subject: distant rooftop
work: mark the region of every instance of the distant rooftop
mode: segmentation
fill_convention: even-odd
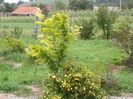
[[[40,12],[40,9],[36,7],[22,6],[19,7],[12,12],[12,14],[23,15],[33,15],[37,13],[39,10]]]

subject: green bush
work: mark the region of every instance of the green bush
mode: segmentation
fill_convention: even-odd
[[[24,47],[22,41],[14,38],[13,38],[8,37],[6,38],[7,44],[9,47],[11,51],[15,52],[16,51],[20,51],[21,53],[24,49]]]
[[[82,27],[80,30],[80,38],[85,40],[90,39],[92,39],[90,38],[94,35],[93,31],[94,29],[94,24],[92,19],[82,19],[80,20],[80,24]]]
[[[99,7],[98,10],[97,15],[96,13],[97,19],[97,23],[100,29],[102,29],[104,36],[105,39],[109,39],[111,35],[112,29],[112,25],[114,24],[117,17],[116,13],[112,10],[113,11],[109,11],[107,7],[103,5]]]
[[[70,0],[69,5],[70,10],[71,9],[78,10],[84,10],[91,9],[92,11],[93,7],[93,0]]]
[[[85,65],[74,63],[76,62],[69,62],[63,65],[63,69],[61,69],[56,73],[51,73],[47,79],[45,79],[44,88],[45,88],[44,91],[43,99],[103,99],[106,93],[105,92],[101,87],[101,80],[93,74],[92,73],[89,69],[87,69]],[[48,89],[46,92],[45,89]],[[47,88],[46,86],[47,84]]]
[[[125,18],[121,20],[120,19],[120,23],[119,21],[115,29],[115,36],[117,39],[119,44],[127,53],[128,55],[129,53],[129,61],[132,62],[133,62],[133,29],[131,23],[133,23],[132,19],[131,19],[127,17]]]
[[[8,29],[6,28],[5,27],[4,34],[4,39],[6,40],[7,44],[9,47],[11,51],[16,52],[14,51],[18,51],[22,52],[24,48],[22,41],[21,42],[20,37],[22,33],[22,29],[17,27],[16,26],[12,32],[11,30],[9,34],[6,30]]]
[[[66,8],[66,5],[61,1],[57,1],[56,4],[56,10],[61,10]]]

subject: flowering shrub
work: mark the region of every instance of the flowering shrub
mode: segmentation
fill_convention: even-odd
[[[78,64],[74,62],[72,62],[64,64],[63,70],[62,68],[58,73],[53,73],[49,75],[48,79],[45,79],[45,84],[47,84],[47,88],[46,86],[45,89],[50,89],[47,91],[45,91],[43,98],[44,99],[103,99],[104,95],[105,97],[105,92],[101,87],[101,80],[93,74],[92,73],[91,71],[86,68],[86,66],[79,64]],[[59,97],[57,98],[50,98],[54,96]]]

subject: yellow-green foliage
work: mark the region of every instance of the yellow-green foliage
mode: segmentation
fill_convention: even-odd
[[[74,62],[70,62],[65,64],[64,65],[63,69],[62,69],[56,73],[53,73],[49,75],[48,79],[45,79],[46,85],[47,83],[47,88],[45,87],[44,91],[46,89],[48,88],[50,90],[46,91],[45,92],[43,98],[46,99],[103,99],[106,93],[105,92],[101,87],[101,80],[93,74],[92,73],[89,69],[86,68],[86,66],[79,64],[78,64]],[[56,97],[58,96],[58,98],[51,98],[53,97],[57,96]]]
[[[6,39],[7,43],[10,48],[10,50],[15,52],[16,51],[23,51],[24,48],[22,43],[21,40],[15,39],[16,38],[7,37]]]
[[[41,25],[41,30],[43,34],[37,36],[40,40],[41,45],[30,45],[28,49],[26,50],[29,56],[30,56],[36,59],[35,61],[38,63],[39,62],[43,60],[44,60],[49,64],[50,70],[58,70],[58,69],[61,65],[64,60],[65,56],[65,52],[66,52],[67,45],[74,34],[75,32],[78,33],[78,29],[74,29],[69,27],[69,20],[68,15],[67,15],[63,13],[58,13],[49,18],[44,21],[35,22]],[[43,18],[44,16],[38,13],[39,14],[37,14],[40,19],[43,20]],[[70,31],[71,29],[71,33]]]
[[[11,32],[9,33],[8,34],[7,27],[5,27],[4,32],[4,38],[7,42],[8,47],[9,45],[10,50],[16,52],[14,51],[18,51],[22,52],[24,48],[22,41],[20,39],[22,33],[22,29],[18,27],[15,27],[13,31],[9,31]]]

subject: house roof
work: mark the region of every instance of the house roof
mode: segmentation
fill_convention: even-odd
[[[32,15],[36,14],[36,12],[40,11],[40,9],[36,7],[22,6],[19,7],[12,12],[12,14],[22,14],[23,15],[28,14]]]

